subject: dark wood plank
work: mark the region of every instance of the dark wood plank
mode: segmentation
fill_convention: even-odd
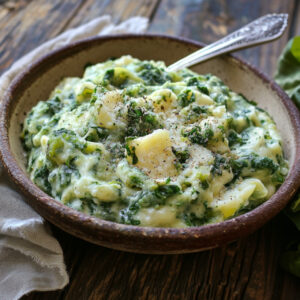
[[[283,1],[255,0],[226,1],[224,0],[212,0],[208,1],[196,0],[186,0],[183,6],[181,0],[163,0],[160,4],[158,11],[154,18],[149,30],[151,32],[163,32],[178,36],[182,36],[203,42],[203,43],[208,44],[239,28],[244,25],[261,16],[270,13],[289,13],[291,19],[293,16],[293,11],[295,4],[295,0]],[[272,75],[275,70],[277,59],[288,39],[289,33],[289,28],[281,39],[272,43],[237,52],[237,55],[253,65],[257,66],[267,74]]]
[[[22,0],[20,3],[16,2],[6,2],[0,6],[0,28],[2,28],[0,38],[0,74],[6,69],[17,59],[37,46],[67,29],[87,22],[96,17],[106,14],[110,14],[114,22],[118,23],[132,16],[138,15],[142,16],[151,17],[157,6],[159,0],[146,0],[137,2],[133,1],[120,1],[116,0],[112,1],[92,0],[85,1],[81,0],[63,0],[65,1],[55,0],[51,1],[47,0],[31,1]]]
[[[0,26],[4,30],[1,30],[0,43],[0,72],[2,72],[12,64],[12,62],[37,46],[60,33],[65,24],[82,3],[84,1],[72,0],[63,1],[57,0],[48,1],[46,0],[41,0],[37,1],[27,1],[27,5],[18,6],[14,11],[9,11],[5,17],[1,19]],[[8,9],[4,6],[1,6],[0,15],[5,13]]]
[[[70,236],[55,228],[55,234],[63,247],[70,276],[70,284],[62,291],[47,293],[33,293],[29,296],[23,298],[24,300],[47,299],[176,299],[219,299],[223,300],[240,299],[296,299],[299,292],[298,279],[288,275],[279,269],[277,262],[280,254],[287,241],[297,234],[285,216],[281,215],[254,234],[224,247],[200,253],[181,255],[145,255],[126,253],[107,249],[90,244]],[[277,284],[283,287],[278,290]],[[282,281],[285,277],[291,277]]]
[[[121,22],[133,16],[142,16],[150,18],[155,11],[160,1],[158,0],[150,0],[132,1],[124,0],[126,1],[112,0],[97,1],[91,0],[87,0],[76,16],[74,17],[70,23],[70,26],[76,26],[84,23],[92,19],[101,15],[106,14],[111,15],[114,22],[117,23]]]

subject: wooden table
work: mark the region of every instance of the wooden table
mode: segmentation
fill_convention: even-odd
[[[120,252],[93,245],[71,236],[53,227],[53,231],[64,251],[66,264],[70,277],[70,284],[62,291],[32,293],[22,299],[181,299],[280,299],[284,300],[300,299],[300,280],[282,271],[278,264],[278,259],[288,240],[297,236],[297,232],[283,214],[274,219],[256,233],[238,241],[217,249],[195,254],[164,256],[140,255]],[[135,15],[147,16],[150,20],[149,32],[162,33],[185,37],[209,43],[260,16],[268,13],[281,12],[289,13],[290,17],[289,28],[281,39],[271,44],[238,52],[238,55],[272,76],[276,67],[277,58],[289,38],[300,33],[300,2],[291,0],[175,0],[146,0],[142,1],[116,0],[64,0],[41,0],[31,1],[21,0],[11,1],[0,0],[0,69],[1,73],[17,59],[40,44],[55,36],[64,30],[83,23],[103,14],[110,14],[116,23]]]

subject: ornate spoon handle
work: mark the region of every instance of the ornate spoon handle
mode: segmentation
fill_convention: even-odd
[[[246,48],[255,45],[268,42],[279,38],[283,33],[287,26],[288,14],[269,14],[255,20],[242,28],[207,46],[170,65],[167,69],[169,71],[174,71],[191,66],[216,56],[242,48]]]

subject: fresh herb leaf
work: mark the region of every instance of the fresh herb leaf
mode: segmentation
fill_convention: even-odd
[[[286,251],[281,255],[280,260],[280,264],[283,269],[287,271],[296,276],[300,277],[300,243],[296,241],[291,243],[287,247]]]
[[[191,142],[196,144],[203,145],[205,146],[208,142],[214,135],[214,134],[213,130],[209,127],[205,128],[206,129],[201,129],[201,127],[196,125],[190,129],[187,130],[183,132],[183,136],[188,138]]]
[[[179,104],[183,107],[185,107],[192,103],[196,101],[195,95],[192,90],[188,89],[179,94],[178,97]]]
[[[168,81],[171,81],[171,77],[161,68],[155,66],[151,63],[149,62],[145,62],[141,64],[138,74],[144,81],[146,85],[161,85]]]
[[[284,49],[279,59],[278,64],[277,71],[275,77],[276,82],[284,89],[300,110],[300,49],[300,35],[289,41],[287,45]]]
[[[156,129],[161,128],[161,126],[158,121],[156,116],[153,112],[142,107],[137,106],[135,102],[131,102],[128,107],[128,111],[127,118],[128,123],[126,135],[129,136],[143,136],[149,134]]]

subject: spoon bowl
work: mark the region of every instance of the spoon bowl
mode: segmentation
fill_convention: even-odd
[[[183,58],[169,66],[168,67],[168,71],[175,71],[186,67],[186,68],[220,55],[241,49],[252,47],[252,46],[269,42],[277,39],[282,36],[287,26],[288,14],[269,14],[257,19],[236,31],[213,43]]]

